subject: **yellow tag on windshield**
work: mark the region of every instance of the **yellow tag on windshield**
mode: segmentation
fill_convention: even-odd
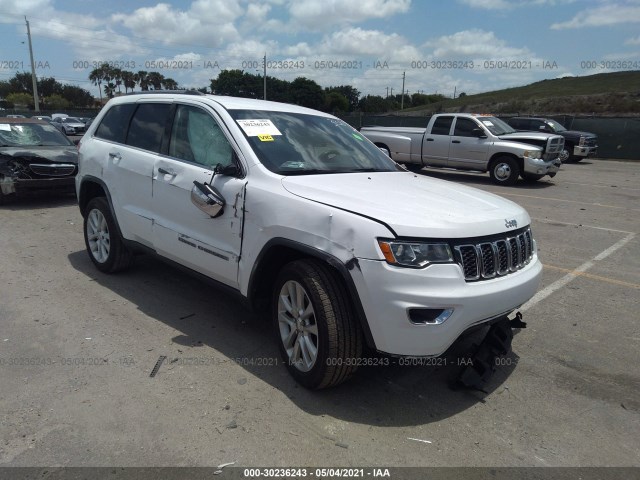
[[[270,135],[264,134],[262,135],[258,135],[259,140],[263,142],[274,141],[273,137]]]

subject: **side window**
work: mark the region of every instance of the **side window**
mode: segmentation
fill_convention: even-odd
[[[480,128],[473,120],[466,118],[457,118],[454,131],[454,136],[473,137],[477,136],[473,134],[473,130]]]
[[[513,118],[508,121],[509,125],[513,127],[514,129],[521,130],[526,129],[526,120],[522,119]]]
[[[126,133],[132,113],[135,108],[135,104],[122,104],[111,107],[102,120],[96,131],[95,136],[103,139],[125,144]],[[58,118],[56,118],[56,122],[60,122]]]
[[[442,117],[438,117],[435,121],[432,127],[431,134],[436,135],[449,135],[451,125],[452,125],[454,117],[450,116],[444,116]]]
[[[169,156],[197,163],[212,169],[219,164],[223,167],[233,163],[233,150],[220,127],[214,118],[202,109],[195,107],[183,105],[177,105],[169,146]]]
[[[171,105],[167,103],[141,103],[136,110],[131,121],[126,141],[127,145],[136,147],[157,153],[159,153],[168,115]]]
[[[531,130],[540,131],[547,131],[548,127],[547,126],[543,121],[539,120],[531,120]]]

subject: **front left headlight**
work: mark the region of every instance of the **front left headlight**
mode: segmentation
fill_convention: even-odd
[[[524,157],[528,157],[534,159],[538,159],[542,158],[542,154],[540,150],[525,150],[523,154]]]
[[[378,240],[378,244],[388,264],[399,266],[418,268],[423,268],[433,263],[449,263],[453,262],[453,257],[450,246],[446,243],[438,243],[416,242],[388,240]]]

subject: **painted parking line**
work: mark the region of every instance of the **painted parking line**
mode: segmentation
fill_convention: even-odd
[[[588,272],[581,272],[574,270],[546,264],[543,264],[544,268],[560,271],[573,275],[591,279],[613,284],[637,289],[640,289],[640,284],[631,283],[618,280],[608,277],[601,276],[587,273]]]
[[[624,246],[635,237],[636,233],[630,233],[610,247],[606,249],[588,261],[578,267],[558,280],[552,283],[539,292],[520,308],[521,311],[525,311],[534,306],[538,303],[557,291],[578,277],[578,274],[586,272],[595,265],[595,263],[606,258]]]
[[[530,217],[537,222],[552,225],[563,225],[570,226],[587,228],[608,231],[612,232],[629,234],[634,232],[603,227],[581,224],[544,219],[534,217]]]
[[[593,206],[602,208],[619,209],[630,211],[640,211],[640,209],[633,208],[629,208],[625,206],[608,205],[597,203],[593,203],[548,197],[535,196],[531,195],[527,195],[511,193],[499,192],[495,192],[491,191],[491,192],[501,196],[509,196],[527,198],[535,199],[540,200],[553,201],[559,203],[573,203],[583,205]]]
[[[595,184],[590,184],[574,182],[563,181],[563,184],[567,184],[574,185],[591,187],[602,188],[607,188],[609,189],[613,188],[631,190],[640,190],[640,188],[636,187],[628,187],[615,185],[615,186],[611,185]]]

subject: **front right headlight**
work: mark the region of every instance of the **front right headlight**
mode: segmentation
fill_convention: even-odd
[[[522,156],[534,159],[538,159],[542,158],[542,154],[540,150],[525,150]]]
[[[453,257],[450,246],[446,243],[439,243],[406,241],[384,240],[379,239],[378,243],[387,263],[397,266],[419,268],[423,268],[433,263],[449,263],[453,262]]]

